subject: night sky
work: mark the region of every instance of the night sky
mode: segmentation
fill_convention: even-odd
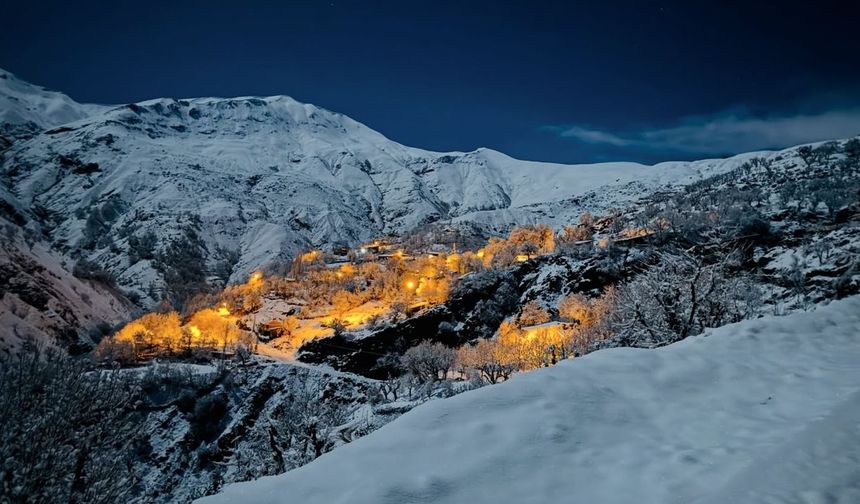
[[[472,150],[483,145],[522,159],[568,162],[612,160],[654,161],[718,156],[860,133],[860,2],[710,2],[661,2],[347,1],[223,2],[6,2],[0,19],[0,66],[26,80],[64,92],[81,102],[124,103],[159,97],[231,96],[285,94],[350,116],[403,144],[435,150]]]

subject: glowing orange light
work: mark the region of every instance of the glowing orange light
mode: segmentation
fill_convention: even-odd
[[[230,315],[230,312],[226,305],[227,304],[223,304],[218,308],[217,312],[219,316],[225,317]]]
[[[415,282],[410,280],[411,281],[407,281],[406,284],[407,289],[412,290],[415,288]]]
[[[516,256],[516,260],[519,262],[523,262],[529,259],[528,255],[520,254]]]
[[[313,250],[300,255],[300,261],[303,262],[311,262],[315,260],[321,255],[320,251],[316,250]]]
[[[476,255],[478,258],[483,258],[485,254],[484,250],[482,249],[480,250],[477,251]]]

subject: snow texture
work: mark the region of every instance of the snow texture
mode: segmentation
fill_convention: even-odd
[[[101,111],[107,107],[99,105],[79,104],[64,94],[39,87],[22,80],[10,73],[0,69],[0,125],[9,126],[34,125],[40,129],[46,129],[66,123],[78,120]]]
[[[204,504],[247,502],[320,504],[497,503],[599,502],[604,503],[860,503],[860,297],[852,297],[809,312],[783,317],[770,317],[726,326],[657,350],[623,348],[600,351],[550,368],[518,376],[508,382],[422,405],[375,432],[286,474],[227,486],[223,493],[200,500]]]

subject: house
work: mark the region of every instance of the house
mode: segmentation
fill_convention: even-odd
[[[656,232],[652,230],[640,230],[639,232],[625,236],[618,237],[613,239],[613,244],[620,246],[630,246],[638,244],[646,243],[650,237],[654,235]]]
[[[325,262],[325,267],[329,269],[335,269],[351,263],[350,261],[344,258],[332,258],[331,262]]]
[[[402,250],[398,250],[392,253],[386,253],[380,254],[376,257],[381,260],[393,258],[408,260],[412,259],[412,256],[405,254]]]
[[[349,247],[348,247],[344,245],[335,245],[337,246],[333,246],[331,251],[333,255],[337,256],[341,256],[344,257],[348,255],[350,251]]]
[[[520,328],[525,337],[531,339],[540,336],[558,337],[568,332],[573,328],[574,324],[570,322],[560,321],[551,321],[540,324],[525,326]]]
[[[368,254],[379,254],[390,250],[393,246],[388,240],[384,239],[376,239],[371,242],[367,243],[361,245],[356,252],[361,256]]]
[[[259,336],[261,340],[266,341],[279,337],[283,334],[283,325],[281,320],[273,319],[258,326]]]
[[[416,302],[408,306],[406,310],[406,315],[412,315],[430,306],[430,303],[427,301],[419,301],[421,302]]]

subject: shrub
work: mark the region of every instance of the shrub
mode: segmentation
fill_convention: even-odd
[[[222,391],[218,391],[210,394],[197,401],[190,421],[191,425],[191,434],[194,440],[199,443],[212,441],[221,431],[222,422],[228,410],[229,401],[227,395]]]
[[[115,279],[112,273],[104,269],[97,264],[81,257],[75,264],[72,272],[75,277],[82,279],[96,281],[111,286],[115,286]]]
[[[100,503],[128,502],[134,479],[130,445],[137,427],[131,411],[136,401],[136,386],[126,373],[107,370],[92,372],[83,360],[70,358],[57,352],[40,353],[32,350],[13,357],[0,357],[0,465],[2,502],[77,502]]]
[[[155,258],[155,248],[157,244],[157,238],[155,234],[150,231],[139,237],[134,235],[130,236],[128,239],[129,250],[128,254],[131,265],[141,260],[151,260]]]

